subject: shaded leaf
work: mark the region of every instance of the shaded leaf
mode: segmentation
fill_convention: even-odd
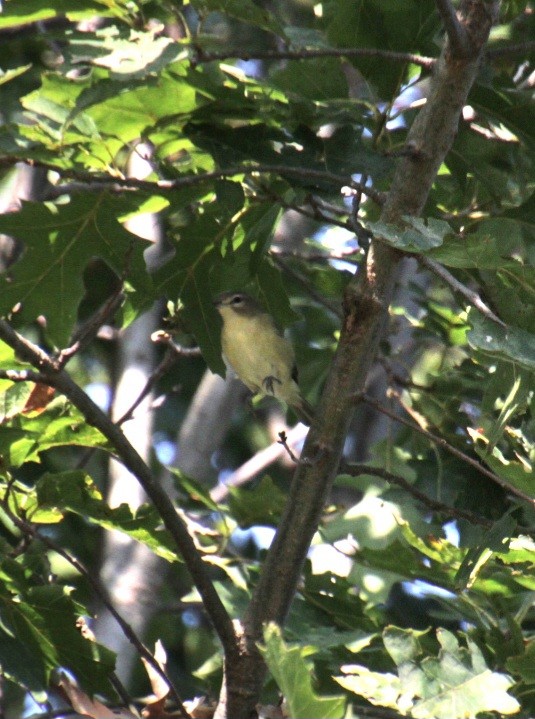
[[[253,488],[242,489],[235,487],[229,487],[229,507],[231,514],[242,528],[246,528],[256,525],[262,525],[277,526],[286,503],[286,494],[275,485],[273,481],[268,475],[264,475],[258,485]]]
[[[0,216],[0,230],[21,240],[24,245],[24,256],[10,268],[9,276],[0,275],[0,312],[6,314],[20,304],[16,316],[25,322],[30,322],[40,315],[45,315],[49,334],[58,345],[64,344],[71,333],[76,319],[78,305],[84,294],[82,274],[88,262],[95,256],[101,257],[120,277],[125,276],[136,290],[143,293],[144,302],[152,296],[150,279],[147,275],[142,253],[146,245],[140,238],[126,231],[115,218],[117,214],[117,203],[105,193],[95,194],[87,193],[73,197],[69,203],[55,205],[26,202],[20,211]]]
[[[134,513],[126,503],[112,509],[103,499],[90,477],[81,471],[68,471],[55,474],[46,473],[39,480],[36,486],[40,508],[56,508],[62,512],[71,511],[104,528],[119,531],[147,546],[155,553],[168,561],[175,561],[179,559],[176,553],[175,545],[167,530],[161,528],[162,520],[152,505],[142,505]]]
[[[279,36],[284,36],[284,29],[277,21],[273,14],[262,7],[257,5],[251,0],[192,0],[192,4],[195,8],[204,13],[209,12],[221,12],[240,21],[274,33]]]
[[[472,329],[467,336],[470,346],[497,359],[509,361],[522,366],[531,371],[535,370],[535,335],[515,327],[509,327],[505,328],[473,311],[470,311],[469,318]]]
[[[422,252],[442,245],[447,234],[451,233],[451,229],[447,222],[430,217],[426,222],[420,218],[403,216],[404,228],[382,222],[370,223],[369,228],[379,240],[404,251],[415,252]]]
[[[8,676],[30,689],[43,691],[47,688],[51,672],[62,666],[74,672],[81,683],[89,691],[105,691],[107,680],[114,668],[115,660],[113,653],[97,644],[84,639],[76,627],[77,617],[86,610],[73,601],[70,595],[71,589],[57,585],[34,586],[26,579],[21,581],[16,572],[20,569],[14,562],[4,561],[0,567],[0,632],[2,636],[0,643],[0,663]]]
[[[311,675],[309,667],[303,656],[302,651],[298,646],[290,647],[283,642],[279,628],[271,623],[264,631],[264,638],[265,646],[261,646],[260,650],[268,667],[284,696],[288,706],[290,716],[296,719],[340,719],[344,716],[345,700],[344,696],[322,697],[316,695],[312,687]]]

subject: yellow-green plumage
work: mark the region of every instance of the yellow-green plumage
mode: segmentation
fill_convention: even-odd
[[[221,339],[223,353],[227,362],[242,382],[255,394],[271,395],[291,406],[299,417],[308,424],[313,420],[313,410],[302,396],[296,381],[295,357],[292,346],[279,331],[270,315],[251,297],[245,293],[237,292],[226,292],[218,297],[215,304],[223,319]]]

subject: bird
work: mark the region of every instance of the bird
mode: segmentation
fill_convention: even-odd
[[[221,345],[225,362],[253,394],[272,396],[288,405],[305,425],[310,425],[314,417],[314,409],[302,396],[298,383],[298,377],[293,347],[278,328],[273,318],[256,299],[243,291],[228,291],[221,294],[213,301],[222,318]]]

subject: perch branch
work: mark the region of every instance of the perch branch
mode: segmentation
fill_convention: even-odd
[[[470,48],[469,39],[465,29],[460,22],[455,9],[450,0],[435,0],[436,6],[447,34],[452,52],[455,57],[465,57],[468,53]]]
[[[235,634],[232,622],[217,593],[209,576],[207,568],[186,526],[177,513],[168,495],[152,474],[149,468],[121,431],[110,419],[71,378],[65,371],[58,368],[58,364],[47,355],[42,349],[19,334],[4,320],[0,320],[0,339],[13,348],[20,359],[31,364],[39,371],[43,382],[53,387],[62,393],[79,409],[89,424],[97,428],[111,443],[122,462],[137,479],[157,509],[166,528],[173,538],[179,552],[183,558],[195,585],[201,596],[206,610],[223,645],[226,654],[231,655],[237,651]]]

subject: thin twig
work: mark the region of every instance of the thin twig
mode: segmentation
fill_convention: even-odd
[[[409,493],[434,512],[440,512],[452,517],[460,519],[464,519],[472,523],[489,528],[493,526],[493,522],[470,511],[452,507],[439,501],[434,500],[416,488],[400,475],[394,474],[381,468],[368,466],[369,465],[348,463],[341,465],[340,472],[354,476],[358,476],[366,474],[379,477],[391,484],[395,484]]]
[[[351,232],[352,230],[348,222],[336,219],[323,213],[316,207],[309,209],[302,205],[286,201],[279,194],[274,192],[269,188],[262,186],[261,188],[264,195],[270,199],[274,200],[278,204],[285,210],[291,210],[303,216],[318,222],[340,227]]]
[[[454,277],[448,270],[439,263],[423,255],[415,255],[418,261],[430,270],[454,290],[466,298],[481,314],[503,327],[507,328],[506,324],[492,312],[492,311],[483,301],[480,296]]]
[[[350,249],[338,252],[330,252],[324,251],[312,252],[308,250],[301,251],[293,250],[289,251],[276,246],[270,249],[270,254],[283,258],[298,259],[307,262],[328,262],[333,260],[348,261],[356,257],[360,257],[363,252],[359,249]]]
[[[261,450],[234,471],[229,477],[225,478],[225,484],[219,484],[210,491],[210,496],[213,501],[217,503],[223,502],[227,498],[230,488],[242,486],[257,476],[260,472],[280,458],[283,453],[287,451],[286,447],[294,446],[302,442],[305,438],[309,429],[299,422],[296,426],[289,430],[286,436],[286,444],[282,445],[280,439],[267,447]],[[295,461],[295,456],[292,450],[293,461]]]
[[[64,177],[73,178],[77,182],[70,185],[59,185],[63,191],[59,194],[64,194],[69,191],[85,191],[88,183],[91,189],[95,191],[99,189],[117,192],[131,189],[146,190],[152,192],[156,190],[164,192],[197,185],[219,179],[242,175],[248,176],[258,174],[277,174],[284,177],[296,177],[310,184],[314,182],[326,182],[332,185],[340,187],[347,185],[357,188],[361,185],[349,176],[341,175],[327,171],[310,168],[271,164],[264,164],[230,167],[204,173],[187,175],[173,179],[164,179],[152,181],[130,178],[113,178],[107,175],[98,176],[94,173],[57,167],[52,163],[33,160],[29,164],[58,172]],[[379,204],[384,204],[384,194],[365,187],[365,191],[371,199]],[[5,156],[0,159],[0,166],[4,165],[11,166],[20,162],[18,157]]]
[[[61,350],[58,357],[59,365],[63,368],[72,357],[89,345],[92,340],[97,336],[101,326],[110,320],[123,302],[125,297],[122,284],[118,288],[95,312],[91,317],[76,330],[70,342],[70,346]]]
[[[114,194],[119,193],[134,192],[141,188],[125,186],[121,181],[116,181],[110,177],[107,182],[103,179],[96,179],[87,173],[87,180],[76,180],[66,183],[54,185],[49,185],[46,190],[46,200],[53,200],[66,195],[71,195],[81,193],[98,193],[104,190]],[[50,169],[62,174],[65,176],[69,176],[64,168],[56,168],[52,165],[47,165]],[[34,166],[43,166],[42,163],[33,162]]]
[[[291,461],[297,464],[299,460],[292,451],[288,444],[288,438],[286,432],[282,431],[278,433],[279,438],[278,443],[284,448],[288,455]]]
[[[461,24],[457,15],[454,7],[450,0],[435,0],[438,12],[442,20],[446,33],[448,37],[452,53],[456,57],[466,57],[470,49],[469,39],[465,29]]]
[[[374,57],[395,62],[411,63],[430,70],[434,66],[436,59],[411,53],[399,52],[376,48],[322,48],[291,50],[285,50],[245,51],[241,49],[230,50],[222,52],[209,52],[195,46],[194,50],[195,54],[194,60],[195,64],[224,60],[235,58],[243,60],[303,60],[324,57]]]
[[[164,345],[177,357],[198,357],[202,356],[202,352],[198,346],[192,347],[184,347],[174,342],[170,333],[163,330],[158,330],[151,334],[151,341],[155,343]]]
[[[527,54],[535,50],[535,40],[531,40],[515,44],[501,46],[487,49],[486,53],[486,57],[490,59],[512,56],[525,53]]]
[[[271,256],[275,264],[285,273],[299,283],[312,298],[341,320],[345,317],[340,303],[330,301],[320,292],[315,288],[313,284],[308,278],[291,267],[279,256],[275,253],[272,253]]]
[[[504,489],[527,501],[530,505],[535,506],[535,499],[486,468],[486,467],[479,462],[455,447],[443,438],[434,434],[414,423],[396,414],[368,395],[360,395],[354,399],[357,401],[363,401],[385,415],[417,432],[444,449],[454,456],[466,463],[491,480],[499,485]]]
[[[4,506],[11,519],[23,533],[32,537],[62,557],[84,577],[107,609],[117,622],[126,638],[130,641],[137,651],[155,670],[163,680],[169,689],[170,693],[177,704],[182,717],[188,719],[189,716],[174,685],[148,648],[141,641],[132,628],[117,611],[108,598],[105,590],[98,579],[92,575],[78,559],[73,556],[54,541],[34,528],[32,524],[13,513],[8,507]]]
[[[130,406],[119,419],[115,420],[115,424],[118,426],[131,419],[134,412],[137,408],[149,394],[156,384],[175,363],[177,356],[168,349],[165,353],[163,358],[156,368],[152,371],[145,384],[138,396]]]
[[[308,203],[313,207],[318,207],[322,212],[331,213],[338,216],[347,216],[349,213],[348,209],[343,205],[336,205],[332,203],[326,201],[315,195],[311,194],[307,196],[306,201]]]
[[[147,465],[119,428],[111,420],[71,378],[64,370],[59,370],[56,363],[40,348],[15,331],[5,320],[0,320],[0,339],[14,349],[18,356],[40,370],[43,376],[43,382],[55,388],[65,395],[84,416],[89,424],[95,427],[109,440],[123,464],[136,478],[150,498],[160,515],[163,523],[172,536],[178,551],[182,556],[194,583],[202,598],[206,610],[223,645],[226,656],[231,658],[237,652],[236,637],[232,621],[213,585],[207,567],[192,538],[185,523],[179,517],[174,506],[165,490],[156,479]]]
[[[25,369],[20,370],[10,369],[0,369],[0,379],[4,379],[18,383],[23,382],[46,383],[46,377],[41,373]]]

